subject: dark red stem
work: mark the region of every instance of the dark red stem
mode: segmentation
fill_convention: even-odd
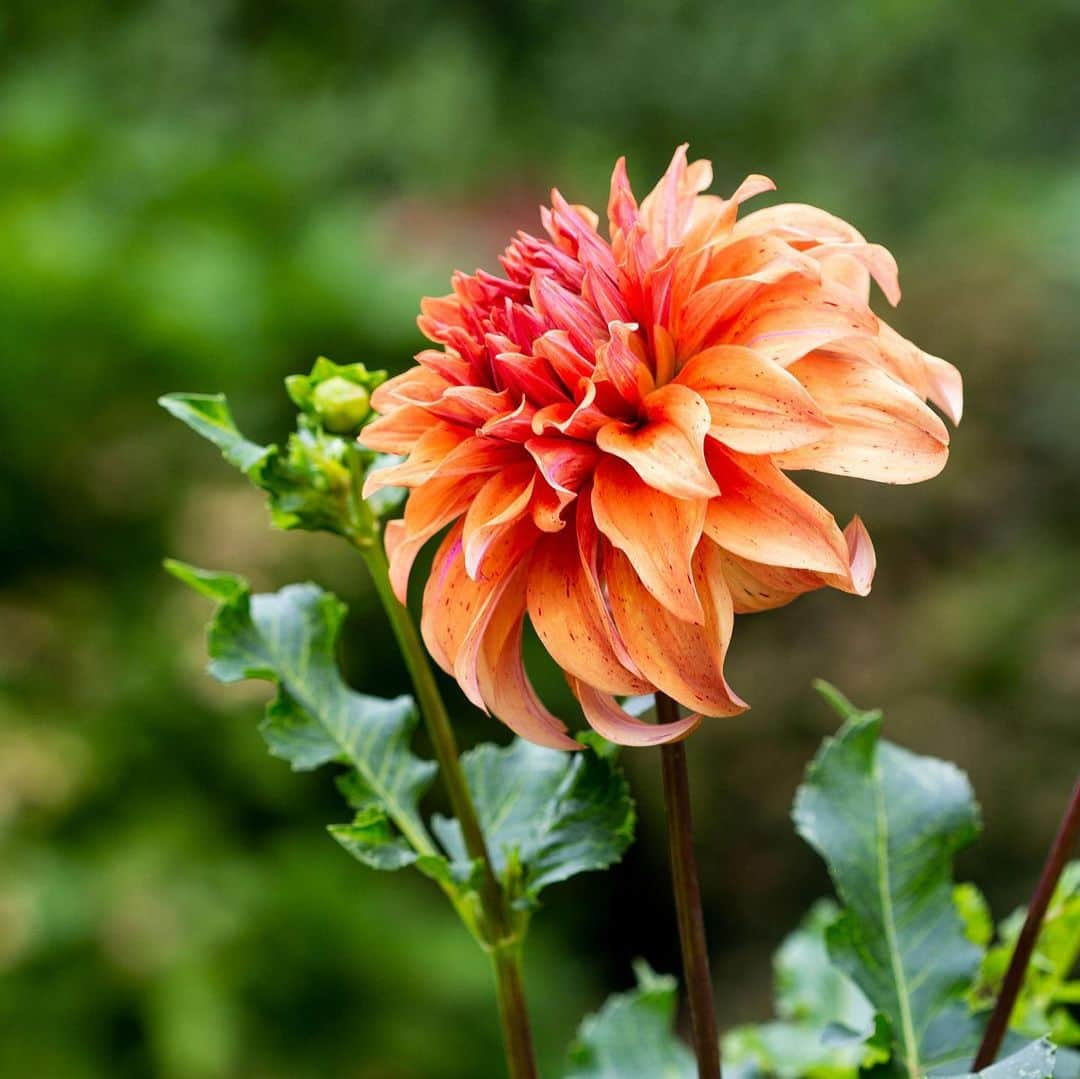
[[[694,851],[686,753],[682,741],[661,746],[663,780],[676,911],[699,1079],[720,1079],[719,1042],[696,859]],[[661,693],[656,693],[657,719],[664,724],[679,719],[678,705]]]
[[[996,1058],[1006,1032],[1049,905],[1063,870],[1080,832],[1080,776],[1076,784],[1049,853],[1003,981],[1001,990],[974,1062],[974,1070],[978,1072],[992,1064]]]

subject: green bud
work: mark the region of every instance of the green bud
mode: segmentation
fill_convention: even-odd
[[[339,365],[324,357],[318,357],[309,375],[291,375],[285,381],[286,389],[291,399],[303,413],[317,420],[328,433],[345,436],[355,435],[371,414],[370,393],[388,377],[384,371],[369,372],[363,363]]]
[[[335,376],[315,386],[312,396],[313,407],[328,432],[342,435],[352,433],[360,426],[370,413],[370,395],[365,387],[340,376]]]

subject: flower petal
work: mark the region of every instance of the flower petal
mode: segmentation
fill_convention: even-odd
[[[483,473],[464,477],[435,477],[412,492],[406,504],[403,520],[394,523],[396,527],[392,539],[387,525],[386,544],[390,567],[389,577],[393,591],[402,605],[407,602],[408,581],[414,561],[422,547],[438,532],[467,511],[471,501],[487,480]]]
[[[430,478],[451,452],[471,438],[471,433],[463,428],[440,421],[436,421],[418,440],[407,460],[402,463],[370,472],[365,481],[362,494],[365,499],[386,486],[418,487]]]
[[[715,495],[718,491],[704,460],[704,441],[711,424],[709,408],[699,395],[687,386],[672,382],[652,392],[642,401],[640,426],[616,420],[599,429],[596,440],[600,449],[624,460],[651,486],[676,498],[690,499]]]
[[[477,661],[477,683],[481,696],[492,713],[518,735],[536,744],[559,750],[578,750],[582,746],[567,735],[566,726],[543,705],[525,672],[522,659],[522,636],[524,613],[524,580],[525,564],[517,566],[496,604],[484,631]]]
[[[761,290],[749,301],[725,333],[727,343],[745,345],[780,364],[786,366],[829,342],[851,336],[875,337],[878,331],[878,321],[868,307],[846,289],[816,285],[797,274]]]
[[[749,348],[721,344],[708,349],[691,358],[678,374],[676,384],[690,388],[706,403],[710,416],[709,434],[734,450],[745,453],[775,453],[819,441],[829,429],[829,422],[808,392],[792,374]]]
[[[684,739],[700,725],[703,717],[696,713],[666,724],[650,723],[630,715],[617,704],[613,697],[574,677],[568,675],[567,680],[573,693],[580,703],[587,721],[594,730],[607,740],[623,746],[646,747],[669,743]]]
[[[707,539],[700,547],[694,561],[694,572],[705,615],[701,625],[682,620],[656,601],[642,583],[626,555],[613,549],[606,553],[604,564],[610,605],[615,624],[636,665],[650,682],[692,711],[713,716],[730,716],[744,711],[747,706],[728,686],[722,669],[733,626],[733,609],[718,549]]]
[[[722,494],[709,502],[704,529],[706,535],[721,547],[738,555],[761,562],[828,573],[846,573],[848,569],[848,552],[843,536],[832,515],[788,478],[765,457],[735,454],[712,442],[706,449],[710,467]]]
[[[949,435],[944,423],[911,390],[880,367],[819,351],[794,365],[789,370],[807,388],[833,426],[821,441],[776,456],[773,462],[783,469],[807,469],[897,484],[921,482],[938,474],[947,462]]]
[[[608,381],[625,402],[635,406],[640,404],[644,396],[654,389],[654,379],[645,360],[645,347],[636,333],[636,325],[612,321],[609,326],[610,339],[596,349],[596,366],[594,379]]]
[[[629,556],[643,585],[675,618],[702,623],[705,615],[693,579],[692,558],[705,525],[706,499],[675,499],[648,485],[627,464],[607,456],[601,460],[595,472],[591,506],[597,528],[617,548]]]
[[[441,375],[423,366],[414,366],[381,384],[371,394],[371,406],[376,412],[385,413],[403,405],[412,404],[424,406],[436,401],[451,384]]]
[[[359,440],[362,445],[377,452],[405,455],[410,453],[419,439],[437,422],[426,409],[412,405],[405,405],[379,416],[364,426],[359,435]]]
[[[768,564],[744,558],[726,551],[719,551],[723,571],[731,591],[735,614],[752,613],[776,608],[787,604],[800,595],[828,586],[857,596],[866,596],[870,591],[876,566],[875,552],[869,536],[861,520],[855,516],[845,529],[843,535],[847,552],[845,570],[841,573],[829,574]]]
[[[901,299],[897,265],[891,253],[882,245],[862,242],[835,242],[818,245],[807,249],[807,254],[822,262],[828,278],[847,277],[846,266],[852,262],[870,275],[878,284],[890,304],[895,307]],[[860,288],[860,297],[865,303],[869,294]]]
[[[539,542],[531,560],[528,573],[527,601],[530,620],[546,650],[565,673],[581,679],[607,693],[632,694],[650,691],[649,684],[631,674],[621,662],[612,641],[614,627],[596,592],[590,586],[578,548],[577,536],[569,529],[564,532],[546,537]]]
[[[862,235],[846,221],[814,206],[804,204],[788,203],[764,208],[748,214],[735,225],[732,233],[737,237],[746,235],[768,233],[779,237],[802,249],[825,243],[847,243],[864,241]]]
[[[463,548],[467,575],[474,580],[478,578],[485,555],[503,532],[514,525],[528,510],[535,482],[535,471],[530,461],[521,463],[496,473],[485,481],[470,502],[463,526]]]

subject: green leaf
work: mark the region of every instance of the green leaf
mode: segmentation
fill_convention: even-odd
[[[797,929],[783,943],[774,958],[777,1021],[733,1029],[724,1037],[723,1052],[726,1075],[744,1076],[767,1075],[785,1079],[854,1079],[860,1066],[875,1064],[890,1056],[891,1030],[883,1017],[875,1016],[873,1008],[855,984],[832,964],[825,947],[826,929],[841,915],[833,901],[822,900],[815,904]]]
[[[653,1079],[695,1079],[697,1070],[692,1054],[674,1035],[672,1027],[676,1004],[676,984],[673,978],[657,975],[642,961],[634,966],[638,984],[634,990],[610,997],[599,1012],[582,1021],[575,1044],[570,1051],[570,1068],[565,1079],[630,1079],[634,1077]]]
[[[963,923],[965,934],[970,941],[981,948],[987,947],[992,941],[994,934],[993,920],[988,903],[982,893],[976,885],[966,882],[955,886],[953,894],[954,903]]]
[[[980,961],[980,951],[967,937],[953,898],[951,867],[954,854],[974,838],[979,828],[978,811],[967,779],[952,764],[919,756],[880,740],[881,715],[856,711],[850,705],[840,710],[850,717],[836,738],[826,740],[799,791],[793,814],[798,831],[825,859],[845,909],[826,934],[829,953],[835,963],[853,979],[874,1006],[888,1018],[896,1036],[898,1061],[907,1075],[918,1076],[943,1059],[969,1050],[975,1024],[960,1020],[967,1012],[960,1000]]]
[[[546,749],[520,739],[503,748],[488,743],[462,754],[462,764],[497,873],[507,886],[518,908],[534,906],[543,887],[583,872],[604,868],[618,861],[633,839],[635,811],[627,783],[610,754],[602,756],[589,747],[573,754]],[[467,860],[458,822],[435,817],[433,828],[455,864]]]
[[[1048,908],[1011,1020],[1012,1029],[1028,1037],[1036,1037],[1048,1032],[1058,1046],[1080,1045],[1080,1025],[1068,1008],[1080,1001],[1080,980],[1070,980],[1080,958],[1080,861],[1066,866]],[[1026,914],[1021,908],[1004,921],[999,928],[1000,942],[985,955],[971,998],[977,1008],[990,1008],[996,1000]]]
[[[1055,1048],[1047,1038],[1041,1038],[1003,1060],[977,1073],[968,1073],[956,1079],[975,1079],[977,1075],[983,1079],[1053,1079],[1055,1072]]]
[[[418,716],[409,696],[386,700],[354,692],[344,683],[334,656],[346,608],[337,598],[312,584],[291,585],[275,593],[252,596],[243,578],[200,570],[172,561],[167,566],[174,576],[220,602],[209,630],[210,674],[224,683],[260,678],[276,684],[279,694],[267,708],[261,730],[272,752],[290,762],[295,770],[310,769],[333,760],[347,764],[356,770],[344,787],[357,815],[353,823],[333,829],[334,836],[361,860],[381,868],[395,868],[415,860],[416,854],[438,856],[420,815],[418,801],[431,782],[436,766],[415,756],[408,747]]]
[[[375,526],[372,511],[358,496],[350,468],[371,468],[377,457],[354,442],[325,432],[317,421],[305,415],[299,416],[297,430],[291,435],[284,450],[274,444],[262,446],[248,440],[238,431],[224,395],[170,394],[158,399],[163,408],[220,449],[225,460],[240,470],[257,487],[267,493],[273,526],[284,530],[299,529],[330,532],[358,538],[369,538]]]
[[[225,396],[221,394],[177,394],[161,396],[158,403],[167,411],[220,449],[225,460],[258,483],[265,463],[278,451],[276,446],[261,446],[244,438],[236,426]]]
[[[827,953],[825,938],[827,930],[841,915],[836,903],[828,899],[816,902],[796,930],[783,942],[774,959],[777,1013],[780,1018],[809,1022],[824,1027],[830,1024],[839,1024],[853,1030],[860,1030],[873,1025],[873,1008],[860,989],[842,972],[833,965]]]

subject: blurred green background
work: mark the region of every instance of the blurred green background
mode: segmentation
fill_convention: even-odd
[[[680,140],[715,162],[719,192],[753,171],[773,176],[784,199],[821,203],[897,253],[906,295],[894,324],[965,372],[968,410],[944,476],[914,489],[831,482],[816,485],[841,515],[862,512],[878,545],[879,577],[869,600],[822,594],[738,624],[729,675],[754,711],[708,725],[690,743],[705,894],[723,1025],[768,1014],[770,951],[828,880],[786,819],[803,765],[835,720],[808,688],[813,675],[829,677],[861,703],[885,705],[890,737],[968,769],[983,803],[987,835],[960,863],[1003,912],[1026,896],[1080,758],[1080,364],[1079,8],[1073,0],[732,5],[706,2],[325,2],[210,0],[6,2],[0,14],[0,1076],[64,1077],[474,1079],[500,1075],[498,1037],[485,963],[434,888],[416,875],[381,876],[355,865],[323,831],[345,813],[327,774],[294,775],[266,755],[255,730],[261,688],[225,690],[202,673],[205,605],[159,571],[163,554],[246,573],[263,589],[312,575],[352,605],[347,666],[354,685],[392,693],[407,685],[361,565],[327,536],[270,534],[259,498],[205,446],[154,406],[165,390],[226,390],[254,437],[281,438],[291,418],[280,380],[319,355],[400,369],[421,344],[413,322],[420,294],[444,292],[451,268],[489,264],[514,227],[534,228],[549,186],[602,209],[612,160],[625,152],[638,190],[647,190]],[[531,936],[529,986],[545,1071],[553,1075],[580,1015],[629,981],[633,956],[677,970],[653,751],[625,755],[644,816],[639,841],[619,870],[553,889]],[[504,734],[451,691],[465,741]]]

